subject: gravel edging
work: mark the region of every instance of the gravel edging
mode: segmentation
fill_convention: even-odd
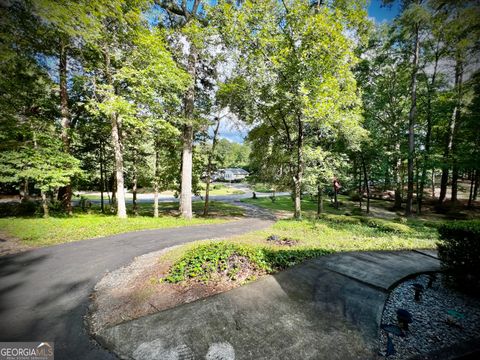
[[[397,324],[396,310],[400,308],[408,311],[412,315],[413,320],[405,337],[391,335],[396,353],[387,357],[391,359],[454,359],[473,351],[480,350],[480,299],[474,298],[445,287],[442,280],[443,274],[437,274],[431,288],[427,288],[431,276],[423,274],[408,279],[400,283],[391,291],[384,306],[381,324]],[[380,354],[384,356],[387,345],[387,337],[385,331],[380,330],[379,339]],[[415,301],[413,284],[420,284],[425,288],[419,302]]]

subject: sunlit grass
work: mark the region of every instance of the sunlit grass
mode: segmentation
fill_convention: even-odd
[[[191,220],[186,220],[178,216],[178,203],[159,203],[161,217],[153,218],[153,204],[139,204],[139,216],[131,216],[131,205],[127,206],[130,214],[129,219],[119,219],[107,209],[107,214],[99,214],[99,209],[96,205],[89,209],[90,213],[82,213],[77,209],[72,217],[54,215],[47,219],[41,217],[9,218],[0,218],[0,230],[8,236],[20,239],[24,244],[32,246],[45,246],[111,235],[128,232],[142,230],[219,223],[227,221],[229,216],[240,216],[244,213],[242,209],[230,204],[215,202],[211,204],[209,217],[202,217],[197,215],[203,210],[203,202],[193,202],[193,210],[198,214]]]

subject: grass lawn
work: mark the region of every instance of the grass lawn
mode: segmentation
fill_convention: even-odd
[[[210,191],[210,195],[235,195],[244,194],[244,191],[230,187],[224,184],[219,183],[211,184]],[[80,200],[81,197],[90,200],[100,201],[100,195],[94,194],[82,194],[73,198],[76,200]],[[199,195],[205,196],[205,183],[200,183],[201,190]],[[165,195],[173,196],[174,192],[172,191],[168,191],[161,193]],[[132,193],[126,193],[127,199],[132,199]],[[104,197],[106,203],[108,201],[108,197],[105,192]],[[153,193],[148,191],[143,191],[138,194]]]
[[[255,199],[243,199],[240,201],[244,202],[275,211],[286,212],[294,212],[294,203],[290,196],[277,196],[274,203],[269,197],[263,197]],[[354,202],[348,199],[348,196],[344,195],[338,195],[338,200],[340,204],[339,209],[334,208],[331,204],[329,197],[325,195],[323,201],[323,207],[324,213],[337,214],[341,214],[350,213],[354,215],[361,215],[360,210],[358,206],[358,202]],[[317,206],[317,200],[308,196],[304,196],[301,201],[303,215],[310,217],[316,216]],[[391,202],[385,200],[371,199],[370,202],[371,207],[374,207],[385,210],[393,205]],[[365,199],[362,204],[364,212],[366,208]],[[395,218],[395,213],[391,212],[390,215]]]
[[[259,275],[263,272],[270,273],[284,269],[312,258],[335,252],[354,251],[406,250],[415,249],[434,249],[438,240],[437,226],[444,221],[429,221],[403,218],[387,210],[391,203],[381,200],[371,200],[372,211],[375,206],[375,213],[380,217],[366,216],[361,213],[357,203],[351,201],[345,196],[339,195],[341,206],[337,209],[331,206],[328,197],[324,201],[324,213],[316,220],[317,201],[307,196],[302,201],[303,220],[297,221],[290,218],[279,221],[267,229],[233,237],[221,242],[215,241],[201,241],[176,248],[163,255],[161,260],[172,265],[170,272],[164,276],[167,281],[180,282],[193,278],[207,282],[217,279],[220,272],[225,282],[225,272],[234,281],[239,268],[238,259],[249,259],[242,260],[247,269],[257,269]],[[293,214],[294,203],[289,196],[279,196],[274,203],[270,198],[246,199],[241,201],[269,209],[282,215]]]
[[[192,277],[192,273],[201,280],[211,279],[213,275],[204,273],[208,271],[215,272],[216,267],[229,262],[229,257],[221,254],[228,247],[232,253],[249,258],[257,266],[261,266],[270,273],[287,268],[311,258],[335,252],[348,251],[365,251],[423,249],[434,249],[439,236],[436,229],[431,223],[416,221],[401,223],[396,221],[339,215],[326,215],[320,219],[305,219],[300,221],[290,220],[280,220],[268,229],[257,231],[227,239],[219,246],[217,241],[200,241],[175,248],[162,256],[161,260],[173,264],[178,282]],[[285,243],[283,244],[266,239],[273,235]],[[219,259],[223,259],[220,265],[207,266],[203,264],[216,263]],[[185,276],[179,275],[178,268],[185,272]],[[195,255],[198,251],[201,255]],[[202,264],[196,262],[201,260]]]
[[[209,195],[235,195],[244,194],[244,191],[230,187],[224,184],[218,183],[212,183],[210,187]],[[200,195],[205,196],[205,190],[206,184],[202,182],[201,187],[202,189]]]
[[[110,235],[139,230],[219,223],[227,221],[227,216],[243,216],[243,209],[232,205],[213,201],[210,206],[210,216],[206,218],[197,215],[190,222],[177,216],[178,203],[159,203],[161,213],[159,218],[153,218],[153,204],[139,204],[139,216],[131,216],[127,219],[119,219],[115,216],[110,214],[101,214],[97,206],[92,207],[89,213],[82,213],[78,208],[72,217],[60,216],[52,216],[46,220],[40,217],[0,218],[0,230],[8,236],[20,239],[23,244],[31,246],[46,246]],[[200,214],[204,207],[202,202],[193,202],[193,211]],[[131,204],[126,206],[131,214]]]
[[[266,193],[271,192],[273,191],[272,187],[266,184],[260,183],[256,183],[258,184],[254,184],[252,188],[253,188],[254,191],[262,193]]]

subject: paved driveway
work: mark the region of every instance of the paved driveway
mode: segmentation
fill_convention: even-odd
[[[0,341],[55,341],[55,359],[107,359],[115,357],[102,349],[90,339],[85,330],[83,318],[88,306],[88,297],[94,286],[106,272],[128,264],[136,256],[168,247],[197,240],[231,236],[270,226],[274,221],[265,219],[246,218],[242,220],[220,224],[142,231],[70,243],[38,249],[23,253],[0,258]]]

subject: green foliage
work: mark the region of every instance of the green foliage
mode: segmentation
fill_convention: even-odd
[[[437,229],[440,235],[440,240],[437,245],[439,257],[442,263],[442,267],[448,276],[450,277],[448,283],[452,286],[471,293],[480,294],[480,277],[478,271],[480,267],[480,220],[472,221],[455,221],[444,224]]]
[[[329,214],[321,214],[320,217],[323,220],[334,223],[341,224],[357,224],[357,225],[361,223],[361,219],[355,217],[343,215]]]
[[[5,151],[0,153],[0,182],[7,183],[16,183],[28,181],[33,182],[37,188],[43,191],[49,191],[65,185],[69,184],[70,178],[81,174],[78,160],[70,155],[51,147],[44,147],[40,148],[25,148],[15,151]]]
[[[234,48],[238,65],[235,74],[220,90],[221,96],[226,99],[231,110],[242,120],[254,126],[247,136],[252,145],[251,160],[253,174],[257,181],[268,182],[277,186],[293,188],[294,183],[304,185],[302,172],[306,168],[306,184],[310,185],[331,180],[332,168],[328,148],[337,142],[347,148],[357,148],[365,133],[359,125],[361,121],[358,93],[352,70],[357,61],[354,51],[356,44],[350,37],[345,36],[346,32],[357,33],[367,21],[363,1],[353,1],[347,6],[345,2],[333,2],[313,8],[308,1],[294,0],[281,2],[270,0],[258,1],[247,1],[236,7],[228,1],[219,2],[216,14],[222,26],[220,30],[225,42]],[[344,162],[344,157],[338,156]]]
[[[221,272],[225,272],[229,279],[234,280],[237,272],[241,270],[240,268],[231,268],[228,261],[234,256],[245,257],[253,267],[257,274],[266,272],[269,273],[290,267],[308,259],[324,255],[329,252],[319,249],[285,250],[279,250],[263,247],[247,245],[242,245],[226,242],[214,242],[207,244],[201,245],[189,250],[172,266],[164,280],[172,283],[176,283],[190,279],[194,279],[205,282],[209,281],[217,274]]]
[[[37,202],[31,201],[23,201],[21,202],[4,202],[0,203],[0,217],[8,217],[13,216],[18,217],[29,216],[33,216],[38,210],[39,206]]]
[[[245,257],[260,270],[268,270],[269,268],[264,255],[261,250],[246,246],[241,246],[225,242],[218,242],[199,246],[186,252],[171,268],[168,275],[165,280],[172,283],[176,283],[191,278],[196,278],[202,281],[208,281],[214,274],[225,270],[229,270],[228,277],[231,278],[236,274],[232,269],[228,269],[228,260],[233,255]]]
[[[166,258],[173,260],[173,265],[164,280],[169,282],[176,283],[190,279],[202,281],[213,281],[217,279],[219,273],[232,274],[231,279],[235,277],[236,272],[230,270],[231,259],[239,256],[248,259],[248,267],[255,270],[257,274],[270,273],[285,269],[309,259],[339,251],[366,251],[412,249],[417,248],[433,248],[438,235],[436,229],[427,227],[420,223],[412,224],[410,231],[384,231],[387,225],[382,222],[383,228],[379,228],[378,223],[373,227],[358,217],[329,214],[315,220],[281,220],[277,222],[270,228],[229,239],[229,241],[201,243],[193,245],[186,245],[182,248],[173,250],[174,255],[165,254]],[[287,249],[281,245],[272,244],[267,238],[273,234],[282,239],[291,239],[293,244]],[[402,224],[392,222],[393,226]]]
[[[375,228],[381,231],[396,233],[402,233],[407,234],[412,231],[409,226],[400,223],[396,223],[388,220],[376,218],[364,217],[360,217],[360,221],[370,227]]]
[[[241,144],[230,141],[226,139],[219,139],[216,146],[215,164],[217,168],[247,168],[249,163],[250,147],[246,144]]]
[[[327,221],[334,223],[341,224],[357,224],[355,225],[363,224],[371,228],[378,229],[379,231],[403,234],[407,234],[412,232],[409,226],[384,219],[368,217],[354,216],[339,215],[331,214],[322,214],[320,218]]]

